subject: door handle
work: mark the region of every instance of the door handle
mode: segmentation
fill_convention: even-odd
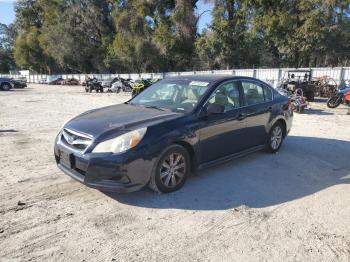
[[[244,120],[246,118],[246,114],[242,113],[240,114],[239,114],[237,119],[240,121]]]

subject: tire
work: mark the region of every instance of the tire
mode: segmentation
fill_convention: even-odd
[[[90,92],[88,93],[92,93],[92,87],[89,87],[88,91]]]
[[[330,108],[335,108],[339,106],[342,102],[341,96],[337,95],[338,96],[333,96],[328,99],[327,102],[327,107]]]
[[[85,92],[89,92],[89,89],[87,88],[85,88]]]
[[[185,183],[190,171],[190,157],[188,151],[180,145],[171,145],[162,152],[160,156],[153,169],[153,173],[149,183],[149,187],[154,191],[160,193],[168,193],[176,191],[180,189]]]
[[[1,85],[1,89],[5,91],[8,91],[12,88],[10,84],[6,83],[5,83]]]
[[[104,92],[103,88],[101,88],[100,91],[102,94]]]
[[[268,152],[273,153],[277,153],[282,145],[284,137],[284,129],[281,123],[279,122],[278,122],[274,124],[269,133],[267,141],[267,148]]]

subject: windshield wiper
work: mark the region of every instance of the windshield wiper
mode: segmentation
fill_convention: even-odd
[[[147,108],[157,109],[161,111],[166,111],[164,109],[157,106],[151,105],[142,105]]]

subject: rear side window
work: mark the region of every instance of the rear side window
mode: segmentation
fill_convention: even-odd
[[[265,101],[264,92],[263,87],[254,83],[250,82],[246,82],[242,81],[243,92],[244,92],[246,103],[248,105],[252,105],[262,103],[266,102]]]

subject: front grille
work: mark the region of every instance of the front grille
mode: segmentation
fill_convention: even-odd
[[[92,142],[92,138],[86,135],[70,130],[65,128],[66,129],[63,129],[61,137],[61,141],[67,146],[76,150],[82,151],[86,149],[91,143]]]

